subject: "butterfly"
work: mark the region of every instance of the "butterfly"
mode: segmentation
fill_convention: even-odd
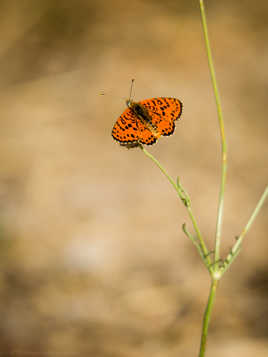
[[[129,99],[127,103],[128,108],[123,112],[114,125],[112,132],[112,136],[119,144],[128,148],[138,147],[142,144],[151,145],[155,143],[161,135],[166,136],[173,134],[175,127],[175,121],[181,117],[183,105],[181,101],[175,98],[163,97],[157,97],[159,98],[146,99],[139,102],[135,102]]]

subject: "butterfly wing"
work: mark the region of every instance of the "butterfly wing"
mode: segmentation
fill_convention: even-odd
[[[161,135],[167,136],[172,134],[175,129],[175,121],[181,116],[182,110],[182,104],[179,100],[175,98],[163,97],[148,99],[139,102],[142,106],[146,107],[154,125],[156,125],[157,129]]]
[[[142,129],[140,131],[140,143],[148,145],[150,145],[154,144],[157,140],[157,139],[148,128],[146,128],[141,122]],[[140,124],[139,125],[140,127]]]
[[[139,145],[139,143],[150,145],[156,142],[156,139],[149,129],[143,125],[143,124],[135,114],[130,108],[127,108],[118,119],[115,124],[112,130],[112,137],[122,145],[129,147],[134,147]]]

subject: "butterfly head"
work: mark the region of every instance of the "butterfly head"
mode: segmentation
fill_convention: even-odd
[[[126,102],[127,107],[130,108],[131,108],[131,106],[133,102],[131,99],[127,99]]]

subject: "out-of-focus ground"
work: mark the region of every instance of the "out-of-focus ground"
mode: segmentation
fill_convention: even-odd
[[[184,112],[173,136],[160,139],[157,144],[149,148],[174,177],[178,174],[192,199],[193,209],[209,247],[213,246],[220,174],[220,149],[218,125],[202,35],[198,1],[104,1],[56,1],[18,1],[0,3],[0,233],[0,316],[0,356],[41,356],[158,357],[197,356],[198,352],[202,316],[208,294],[209,278],[194,248],[181,231],[184,221],[191,230],[187,212],[162,174],[138,149],[126,150],[113,141],[110,134],[114,122],[125,108],[125,100],[128,96],[131,78],[135,78],[135,100],[158,96],[175,96],[184,102]],[[268,69],[268,8],[267,1],[211,1],[206,1],[210,35],[221,94],[228,144],[228,172],[222,250],[226,253],[246,223],[267,182],[268,170],[267,113]],[[220,284],[209,332],[208,356],[227,357],[245,356],[264,357],[268,355],[268,229],[266,204],[246,238],[240,256]]]

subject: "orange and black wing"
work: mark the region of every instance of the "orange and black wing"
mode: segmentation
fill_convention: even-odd
[[[182,113],[182,102],[176,98],[160,97],[158,98],[147,99],[140,102],[139,103],[147,109],[150,116],[153,124],[157,127],[158,132],[162,135],[166,136],[170,135],[174,132],[175,128],[175,121],[179,119]]]
[[[122,145],[129,147],[134,147],[139,145],[140,143],[150,145],[156,142],[156,139],[150,130],[146,127],[144,125],[141,121],[130,108],[127,108],[118,119],[115,124],[112,130],[112,137]]]

